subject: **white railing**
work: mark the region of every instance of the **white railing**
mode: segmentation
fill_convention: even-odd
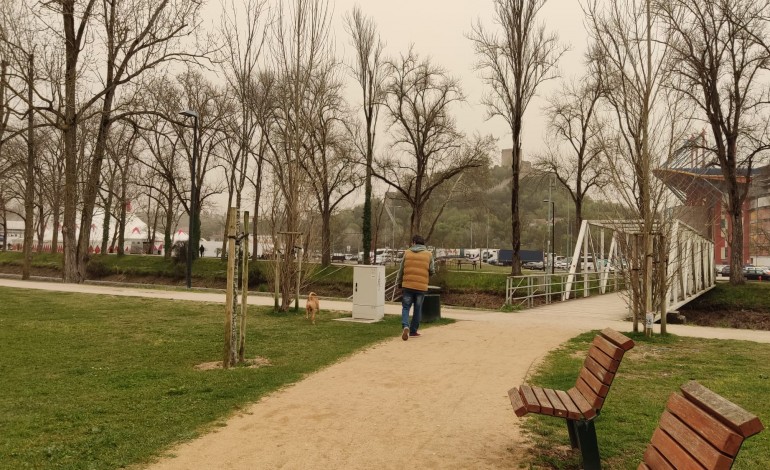
[[[587,297],[591,295],[598,295],[610,292],[616,292],[625,288],[626,281],[625,273],[610,271],[580,273],[581,282],[575,284],[570,278],[570,274],[565,272],[552,274],[549,273],[506,277],[506,305],[511,305],[515,307],[532,307],[543,304],[579,297]]]

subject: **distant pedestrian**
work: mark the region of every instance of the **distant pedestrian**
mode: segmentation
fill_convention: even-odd
[[[203,257],[204,255],[205,249],[203,245],[200,245],[199,249],[200,257]]]
[[[423,302],[428,289],[429,277],[435,273],[434,259],[432,253],[426,249],[424,237],[415,234],[412,238],[413,246],[404,252],[397,278],[397,283],[402,289],[402,338],[405,342],[409,337],[420,337],[419,329]],[[413,304],[414,306],[411,322],[409,322],[409,313]]]

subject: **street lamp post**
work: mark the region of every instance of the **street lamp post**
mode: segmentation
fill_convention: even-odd
[[[542,202],[550,203],[551,215],[551,230],[550,251],[552,251],[550,264],[551,266],[551,274],[554,275],[555,263],[555,216],[555,204],[553,200],[547,199]]]
[[[181,115],[187,117],[192,117],[194,121],[193,130],[193,153],[191,165],[191,180],[190,203],[190,213],[188,231],[186,278],[186,285],[189,290],[191,288],[192,270],[192,264],[194,257],[194,250],[196,249],[193,245],[193,233],[196,215],[196,202],[197,198],[196,193],[196,165],[198,157],[198,135],[199,115],[196,111],[190,110],[186,110],[179,113]]]

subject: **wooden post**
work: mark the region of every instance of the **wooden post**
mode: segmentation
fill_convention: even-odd
[[[240,332],[238,354],[238,362],[243,363],[245,359],[246,318],[247,316],[247,303],[249,279],[249,212],[245,210],[243,224],[244,236],[241,243],[243,253],[242,264],[242,280],[241,291],[242,297],[241,306],[240,323],[239,328]]]
[[[227,279],[224,338],[225,337],[223,361],[223,368],[228,369],[231,365],[232,337],[232,319],[234,299],[235,254],[235,237],[236,213],[235,208],[228,208],[227,227],[226,235],[228,239]]]
[[[669,251],[667,246],[668,240],[666,236],[662,234],[659,237],[659,247],[658,251],[659,263],[659,277],[660,289],[659,287],[660,303],[661,327],[660,331],[661,335],[665,335],[667,331],[668,291],[668,278],[667,274],[669,261],[668,256]]]
[[[583,296],[584,298],[589,296],[589,287],[588,264],[588,252],[589,244],[590,228],[588,225],[583,240]]]
[[[278,312],[279,306],[279,285],[280,271],[279,273],[280,265],[280,258],[276,238],[274,245],[274,310]]]
[[[299,298],[301,278],[302,262],[302,256],[303,252],[302,247],[298,248],[297,257],[298,262],[297,277],[296,293],[295,300],[295,311],[299,312]]]
[[[635,333],[639,332],[640,308],[641,303],[640,296],[640,275],[639,271],[640,267],[638,235],[634,233],[631,238],[632,268],[631,282],[632,282],[631,291],[633,310],[633,330]]]

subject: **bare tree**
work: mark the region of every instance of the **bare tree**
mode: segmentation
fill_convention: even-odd
[[[178,126],[165,118],[178,112],[179,103],[183,101],[181,89],[167,77],[160,77],[147,83],[142,108],[158,110],[159,114],[144,114],[139,121],[140,133],[144,148],[148,151],[152,158],[140,158],[140,163],[147,168],[151,175],[157,175],[160,183],[156,188],[159,202],[164,209],[163,216],[164,238],[164,257],[169,259],[172,249],[172,234],[179,216],[177,210],[181,201],[185,200],[181,164],[177,156],[177,151],[182,145]]]
[[[501,36],[487,30],[479,20],[474,26],[470,36],[479,59],[476,68],[483,72],[483,79],[488,88],[488,93],[482,102],[488,109],[488,117],[500,116],[506,121],[512,132],[512,170],[511,223],[513,256],[512,274],[521,275],[521,263],[519,253],[521,246],[521,229],[519,204],[520,170],[522,155],[522,136],[525,112],[539,85],[557,75],[557,62],[567,49],[560,45],[556,33],[547,34],[544,25],[537,23],[537,15],[547,0],[493,0],[495,8],[495,21],[502,27]]]
[[[272,30],[271,47],[271,69],[276,76],[276,97],[270,118],[270,137],[268,141],[271,157],[269,161],[284,203],[285,222],[282,229],[284,252],[280,276],[280,284],[282,303],[280,307],[282,311],[288,310],[292,296],[297,287],[297,273],[293,258],[289,255],[300,243],[301,199],[306,176],[301,163],[308,158],[306,147],[309,141],[309,131],[306,127],[305,105],[312,79],[331,55],[329,38],[330,10],[326,0],[295,0],[288,5],[279,4]]]
[[[370,256],[372,249],[372,187],[373,161],[379,110],[384,98],[385,68],[382,55],[384,47],[373,20],[365,16],[359,6],[355,6],[353,10],[345,18],[346,28],[350,37],[351,43],[355,50],[355,59],[351,68],[354,75],[361,89],[362,108],[364,115],[364,125],[365,139],[358,139],[358,145],[365,161],[364,202],[362,221],[362,248],[364,255],[363,264],[371,264]]]
[[[555,140],[549,140],[547,153],[536,161],[536,167],[545,172],[553,175],[569,193],[575,206],[575,233],[579,232],[582,221],[582,211],[584,198],[592,188],[601,187],[609,181],[609,170],[602,157],[605,153],[604,143],[601,139],[600,129],[603,124],[599,119],[599,101],[603,93],[601,78],[596,74],[590,74],[575,82],[565,83],[559,92],[549,98],[549,105],[546,109],[549,134]]]
[[[741,0],[732,1],[708,0],[701,2],[674,0],[669,2],[656,2],[672,36],[671,46],[673,50],[669,64],[671,72],[681,77],[677,90],[689,99],[703,114],[715,143],[706,150],[715,156],[724,180],[731,231],[730,281],[733,285],[743,283],[744,233],[743,215],[745,202],[752,179],[752,169],[757,158],[770,148],[767,117],[768,104],[766,84],[767,71],[770,66],[770,33],[767,28],[770,15],[770,2]]]
[[[36,191],[37,161],[38,154],[35,144],[35,109],[34,98],[37,92],[36,87],[37,72],[35,66],[35,52],[40,45],[35,34],[35,25],[27,6],[16,2],[7,2],[0,12],[0,54],[3,58],[0,64],[0,72],[2,83],[0,87],[0,97],[4,109],[0,115],[0,150],[4,140],[18,136],[26,138],[26,156],[24,164],[24,216],[25,224],[23,249],[24,255],[22,269],[22,279],[28,279],[30,275],[35,226],[34,212]],[[26,121],[18,123],[16,132],[7,133],[10,114],[15,112],[17,119]],[[26,108],[23,115],[18,113],[15,106],[10,106],[8,91]]]
[[[239,112],[233,114],[231,127],[235,140],[235,145],[230,146],[232,166],[232,189],[235,190],[236,206],[240,211],[242,192],[249,174],[250,157],[254,157],[257,175],[255,180],[254,189],[255,206],[252,216],[253,256],[257,257],[259,206],[261,195],[261,175],[264,158],[264,137],[255,138],[261,129],[259,125],[259,112],[264,109],[264,104],[260,102],[260,75],[257,71],[268,31],[267,25],[271,22],[271,13],[265,0],[249,0],[242,5],[232,1],[226,6],[221,22],[221,31],[224,43],[222,63],[228,83],[239,106]]]
[[[98,129],[83,188],[80,227],[90,227],[93,215],[107,140],[112,123],[123,117],[123,113],[115,113],[114,105],[119,91],[142,76],[167,62],[193,60],[198,56],[181,43],[183,39],[191,37],[196,31],[196,20],[201,4],[195,0],[163,0],[148,3],[143,0],[129,0],[118,2],[107,0],[57,0],[41,3],[42,7],[59,16],[63,22],[63,40],[65,48],[64,113],[52,106],[46,109],[50,114],[49,120],[63,130],[65,145],[65,199],[64,222],[65,256],[63,275],[65,282],[81,282],[85,276],[85,266],[90,244],[90,230],[81,230],[76,242],[76,216],[78,208],[77,179],[78,125],[93,108],[98,106]],[[81,53],[94,47],[101,47],[102,55],[94,51],[94,55],[104,59],[102,66],[90,68],[94,73],[103,72],[96,80],[89,80],[89,84],[100,83],[98,88],[87,93],[82,101],[78,104],[78,93],[82,95],[85,88],[78,90],[78,83],[83,84]],[[58,35],[60,29],[50,24],[49,29]]]
[[[271,118],[272,112],[276,107],[275,101],[277,97],[275,91],[276,77],[274,73],[268,70],[258,74],[252,85],[252,90],[249,95],[252,100],[251,107],[254,111],[254,123],[259,126],[259,137],[253,154],[255,161],[255,166],[252,173],[248,177],[254,189],[254,211],[252,237],[252,256],[255,261],[259,255],[259,238],[260,232],[258,223],[260,219],[261,207],[264,175],[266,156],[270,139],[270,132],[273,127]]]
[[[459,131],[451,114],[452,105],[465,100],[459,83],[439,67],[434,65],[427,59],[421,60],[411,48],[407,55],[390,64],[391,71],[386,86],[386,105],[394,138],[393,147],[408,156],[405,160],[397,153],[378,160],[374,172],[375,176],[385,182],[401,195],[412,211],[410,219],[410,233],[421,233],[426,204],[435,190],[450,179],[466,170],[487,164],[493,143],[491,137],[475,137],[471,142]],[[430,225],[439,217],[437,213]]]
[[[609,158],[607,162],[613,178],[612,195],[624,201],[626,206],[633,209],[640,221],[636,230],[640,238],[639,247],[625,247],[624,251],[639,253],[631,262],[635,272],[640,274],[630,286],[632,308],[634,316],[634,331],[638,331],[638,322],[653,309],[653,295],[655,280],[653,260],[655,239],[663,232],[660,216],[666,194],[662,182],[653,177],[653,172],[669,159],[680,148],[689,128],[688,109],[668,91],[671,78],[664,69],[670,53],[669,38],[649,0],[642,2],[627,1],[608,3],[597,0],[591,0],[585,5],[589,33],[594,40],[589,54],[605,85],[605,96],[612,118],[602,129]]]
[[[321,265],[325,267],[331,265],[331,216],[342,201],[361,185],[356,170],[354,155],[354,146],[343,124],[348,118],[343,97],[343,86],[337,75],[337,65],[329,62],[312,80],[304,115],[310,139],[306,146],[309,157],[301,163],[308,175],[308,185],[313,191],[321,216]]]
[[[181,85],[182,100],[186,103],[186,108],[195,110],[199,113],[198,126],[198,161],[195,167],[195,174],[190,177],[195,179],[195,203],[196,213],[194,226],[188,242],[198,247],[200,238],[200,218],[198,214],[204,207],[205,201],[214,195],[222,193],[225,189],[226,183],[205,178],[206,174],[214,167],[220,163],[226,136],[225,119],[232,111],[232,104],[226,95],[226,90],[216,86],[197,71],[190,70],[179,75],[178,80]],[[191,138],[193,133],[188,127],[174,124],[174,129],[179,139],[179,147],[184,153],[191,172],[193,159],[194,143]],[[190,197],[180,197],[180,201],[185,205],[186,212],[191,213]],[[198,258],[198,250],[193,250],[194,259]]]

